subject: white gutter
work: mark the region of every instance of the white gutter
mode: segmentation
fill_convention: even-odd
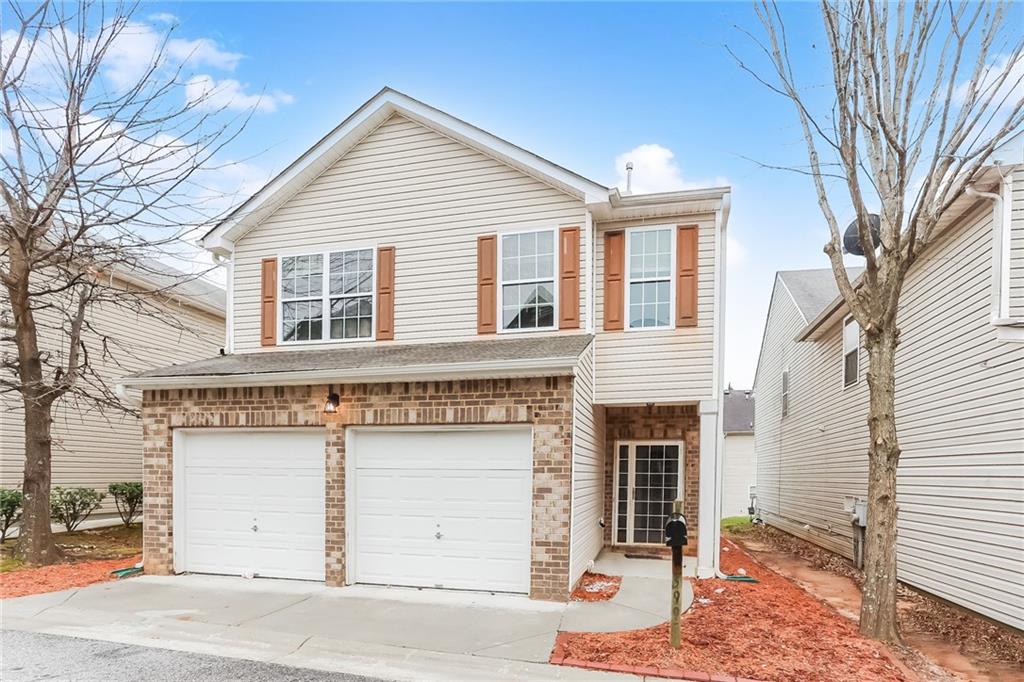
[[[452,363],[440,365],[416,365],[381,368],[326,369],[236,374],[196,375],[153,377],[131,377],[120,380],[118,387],[146,389],[248,386],[275,386],[329,383],[347,384],[459,379],[464,378],[512,378],[538,376],[573,375],[579,356],[572,357]]]
[[[716,312],[718,317],[715,327],[717,338],[714,347],[717,354],[715,370],[716,374],[715,385],[718,414],[716,421],[715,483],[714,554],[713,566],[716,577],[721,578],[726,577],[721,570],[721,527],[724,480],[724,396],[722,385],[724,374],[724,336],[727,254],[727,228],[731,205],[731,192],[722,197],[722,208],[716,215],[716,238],[722,240],[719,251],[720,266],[717,270],[716,285],[717,291]]]
[[[1003,270],[1009,270],[1003,267],[1004,263],[1003,254],[1004,250],[1003,219],[1003,198],[1000,193],[988,192],[978,190],[973,183],[966,186],[965,193],[969,196],[977,198],[987,199],[993,202],[993,233],[991,318],[993,322],[1009,317],[1008,302],[1003,295]]]

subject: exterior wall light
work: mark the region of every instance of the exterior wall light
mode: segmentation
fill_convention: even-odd
[[[328,414],[332,414],[337,412],[340,402],[340,398],[339,394],[334,392],[333,385],[331,385],[325,402],[323,411]]]

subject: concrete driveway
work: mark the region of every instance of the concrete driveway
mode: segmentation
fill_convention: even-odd
[[[500,680],[595,679],[595,672],[546,665],[558,630],[612,631],[648,627],[668,619],[667,561],[657,566],[639,565],[625,576],[618,596],[610,602],[563,604],[533,601],[521,596],[362,586],[330,588],[318,583],[191,575],[169,577],[147,576],[66,591],[2,601],[2,628],[90,638],[392,679],[489,679]],[[602,677],[629,679],[608,673]]]

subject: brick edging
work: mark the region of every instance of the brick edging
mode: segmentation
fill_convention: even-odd
[[[652,666],[636,666],[603,662],[589,661],[568,657],[552,657],[549,664],[637,675],[648,677],[658,677],[670,679],[686,680],[696,682],[761,682],[761,681],[721,674],[685,670],[673,668],[660,668]]]

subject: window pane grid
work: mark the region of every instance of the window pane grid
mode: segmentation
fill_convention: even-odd
[[[373,332],[374,249],[357,249],[321,254],[282,257],[281,262],[281,321],[283,342],[372,338]],[[326,273],[324,269],[325,259],[327,263]]]
[[[502,236],[501,247],[501,266],[502,284],[501,291],[502,321],[504,330],[554,328],[554,231],[544,231],[509,234]]]
[[[633,231],[629,236],[629,328],[666,327],[670,326],[672,243],[671,228],[653,230]]]

